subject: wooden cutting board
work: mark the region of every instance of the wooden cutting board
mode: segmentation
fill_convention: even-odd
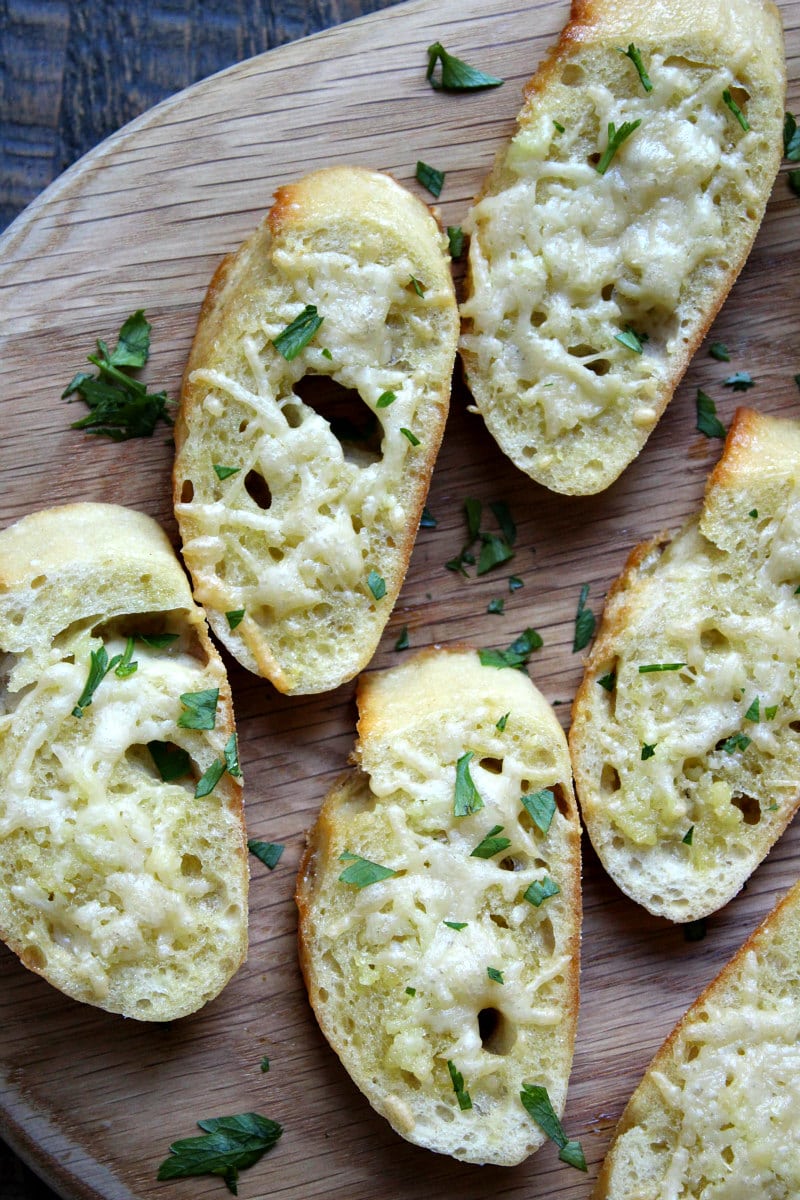
[[[564,1125],[586,1148],[589,1178],[560,1163],[550,1145],[517,1169],[468,1167],[408,1145],[372,1112],[321,1037],[307,1004],[295,954],[294,876],[307,827],[352,747],[355,716],[352,684],[323,697],[288,699],[229,663],[239,725],[250,836],[285,843],[287,851],[272,874],[252,860],[250,959],[221,997],[196,1016],[163,1028],[128,1022],[66,999],[0,949],[0,1131],[65,1198],[224,1197],[223,1182],[208,1178],[157,1185],[156,1170],[172,1139],[194,1135],[197,1118],[254,1109],[286,1126],[280,1145],[240,1180],[241,1197],[315,1198],[528,1197],[587,1198],[617,1117],[654,1051],[699,990],[712,978],[800,871],[800,829],[789,830],[740,896],[710,921],[704,941],[686,942],[683,931],[640,911],[611,885],[585,841],[582,1015]],[[418,158],[448,172],[440,206],[445,223],[458,224],[519,108],[520,90],[567,17],[567,0],[425,0],[397,7],[256,58],[201,83],[144,115],[73,167],[21,216],[2,239],[0,349],[4,435],[0,444],[0,525],[42,506],[79,499],[123,502],[149,512],[176,538],[170,503],[171,450],[164,435],[117,445],[68,428],[80,412],[58,398],[97,337],[113,338],[126,314],[143,305],[154,326],[149,381],[176,396],[201,297],[219,258],[251,231],[279,185],[320,164],[358,163],[390,171],[412,188]],[[757,382],[746,401],[766,411],[797,415],[800,309],[792,258],[798,250],[798,206],[783,173],[749,262],[709,337],[729,344],[732,367],[711,360],[705,343],[640,459],[603,495],[589,499],[560,499],[529,481],[501,456],[458,385],[428,503],[439,527],[421,531],[403,591],[373,664],[383,668],[399,660],[393,644],[406,624],[412,647],[469,639],[479,645],[505,646],[529,624],[545,637],[530,673],[567,722],[582,663],[571,647],[577,595],[586,582],[595,612],[633,543],[679,523],[699,505],[705,479],[722,446],[695,431],[694,400],[698,385],[712,395],[726,424],[737,399],[720,385],[731,369],[747,369]],[[520,529],[513,570],[525,587],[510,595],[507,570],[466,580],[443,569],[463,543],[463,499],[507,501]],[[434,93],[425,82],[426,47],[433,40],[507,81],[500,90],[463,96]],[[799,105],[800,0],[784,0],[792,109]],[[494,596],[505,596],[504,615],[486,614]]]

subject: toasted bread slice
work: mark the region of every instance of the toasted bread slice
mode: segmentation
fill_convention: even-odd
[[[795,1200],[800,1191],[800,883],[795,886],[689,1010],[656,1055],[622,1115],[593,1194],[594,1200],[662,1200],[666,1197],[700,1197],[704,1200],[749,1200],[756,1197],[774,1200]]]
[[[226,770],[209,794],[194,798],[198,778],[227,764],[237,771],[233,714],[226,675],[172,548],[157,523],[142,514],[107,504],[76,504],[31,514],[0,533],[0,645],[3,667],[0,714],[0,935],[27,966],[73,998],[143,1020],[166,1021],[194,1011],[220,991],[245,957],[247,937],[247,868],[240,780]],[[206,718],[183,705],[181,696],[206,692]]]
[[[524,1111],[520,1097],[523,1082],[546,1087],[556,1112],[563,1112],[577,1020],[580,919],[580,837],[565,740],[550,707],[523,673],[481,666],[476,652],[435,650],[421,653],[401,667],[360,678],[358,767],[338,782],[324,803],[299,871],[300,959],[312,1005],[325,1036],[372,1105],[409,1141],[469,1162],[514,1165],[535,1150],[545,1137]],[[372,863],[395,873],[364,886],[347,882],[348,873],[375,872]],[[471,796],[474,811],[458,816],[454,810]],[[539,815],[537,825],[524,806],[526,799]]]
[[[728,434],[723,457],[709,479],[702,513],[672,539],[660,538],[636,548],[611,592],[574,706],[570,745],[582,814],[595,849],[619,887],[650,911],[683,922],[714,912],[738,891],[789,822],[800,802],[800,729],[796,720],[800,698],[800,602],[800,422],[767,417],[740,408]]]
[[[743,264],[756,234],[781,159],[785,82],[781,20],[774,4],[753,0],[574,0],[571,21],[528,87],[516,134],[500,155],[464,227],[471,232],[463,356],[469,387],[492,435],[517,467],[556,492],[587,495],[605,489],[640,452]]]
[[[280,691],[294,694],[327,691],[355,675],[371,658],[403,581],[447,414],[459,319],[443,234],[425,206],[388,176],[357,167],[319,170],[278,191],[272,211],[238,252],[223,261],[206,296],[185,376],[180,417],[176,425],[175,502],[187,564],[215,634],[245,667],[270,679]],[[323,322],[310,341],[288,360],[273,343],[310,306]],[[359,410],[342,425],[334,420],[338,395]]]

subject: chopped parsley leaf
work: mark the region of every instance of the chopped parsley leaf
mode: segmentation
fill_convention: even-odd
[[[446,232],[448,237],[449,251],[452,260],[456,260],[460,258],[463,252],[464,242],[464,234],[461,226],[447,226]]]
[[[633,122],[625,122],[617,129],[612,121],[608,123],[608,140],[607,147],[595,167],[600,176],[605,174],[612,160],[621,146],[635,131],[642,124],[640,119]]]
[[[467,497],[464,502],[464,508],[467,521],[468,536],[470,545],[476,541],[479,536],[482,511],[482,502],[472,497]]]
[[[292,321],[286,328],[273,339],[272,344],[286,361],[292,361],[308,345],[315,335],[323,322],[324,318],[318,315],[318,311],[316,305],[307,305]]]
[[[438,198],[441,193],[445,178],[445,173],[433,167],[421,160],[417,161],[415,179],[435,197]]]
[[[470,762],[474,756],[474,751],[467,751],[457,760],[454,797],[454,816],[461,817],[472,814],[483,808],[484,804],[471,776],[469,769]]]
[[[770,706],[766,706],[764,710],[764,715],[766,720],[772,720],[775,718],[778,708],[778,704]]]
[[[421,281],[412,275],[410,275],[409,282],[415,292],[419,297],[423,298],[425,294],[426,288],[421,282]]]
[[[616,672],[610,672],[598,678],[597,683],[609,693],[613,691],[616,685]]]
[[[636,69],[645,92],[648,93],[654,89],[651,81],[644,66],[641,53],[632,42],[626,50],[618,48],[619,52],[629,58],[632,62]]]
[[[234,731],[230,735],[224,749],[225,766],[231,776],[235,778],[240,778],[242,774],[239,763],[237,735]]]
[[[708,438],[726,438],[726,429],[717,416],[715,401],[699,388],[696,397],[696,427],[698,431]]]
[[[642,335],[638,334],[629,326],[626,326],[622,333],[615,335],[613,338],[632,351],[638,354],[643,354],[643,343],[646,339]]]
[[[594,613],[586,607],[586,602],[591,586],[586,582],[581,589],[576,613],[573,643],[573,652],[583,650],[591,640],[594,634],[596,623],[596,619]]]
[[[561,888],[552,880],[546,875],[543,880],[532,882],[524,894],[522,898],[538,908],[547,899],[559,893]]]
[[[245,613],[245,609],[240,609],[238,610],[232,610],[225,613],[228,624],[231,631],[237,628],[243,619]]]
[[[716,746],[729,755],[733,755],[736,751],[740,751],[744,752],[751,743],[752,739],[740,732],[737,732]]]
[[[428,65],[426,78],[434,90],[455,91],[472,91],[501,86],[504,81],[473,67],[464,61],[448,53],[438,41],[428,47]],[[439,81],[433,76],[437,62],[441,64],[441,80]]]
[[[755,382],[747,371],[738,371],[733,374],[723,381],[723,386],[729,387],[736,392],[744,392],[755,386]]]
[[[559,1148],[559,1159],[579,1170],[586,1171],[587,1167],[583,1151],[578,1141],[568,1139],[562,1125],[553,1108],[546,1087],[524,1083],[520,1095],[521,1102],[532,1119]]]
[[[709,355],[718,361],[726,362],[730,362],[730,354],[726,345],[721,342],[713,342],[709,348]]]
[[[210,730],[215,729],[216,711],[219,695],[219,688],[202,690],[195,693],[185,693],[180,696],[181,703],[186,711],[181,713],[177,721],[178,727],[197,730]]]
[[[189,754],[181,747],[168,742],[154,740],[147,743],[148,749],[163,782],[173,782],[188,775],[191,767],[191,760]]]
[[[126,645],[123,655],[115,655],[108,667],[114,667],[115,675],[119,678],[126,678],[135,673],[138,668],[138,662],[132,660],[132,655],[135,644],[135,637],[131,636],[126,639]]]
[[[465,1089],[463,1077],[451,1060],[447,1060],[447,1066],[460,1109],[464,1111],[468,1110],[472,1108],[472,1103],[468,1091]]]
[[[487,614],[503,614],[504,610],[504,598],[493,598],[489,603],[487,607]]]
[[[754,519],[758,519],[758,510],[754,508],[748,512],[748,516]]]
[[[443,924],[449,928],[453,929],[455,931],[460,931],[467,927],[468,922],[463,922],[444,920]]]
[[[760,721],[760,701],[758,696],[756,696],[748,708],[744,715],[744,719],[756,723]]]
[[[556,130],[560,133],[565,133],[565,126],[560,122],[553,118],[553,124]]]
[[[542,647],[544,641],[535,629],[527,628],[506,650],[482,649],[478,651],[481,664],[499,669],[505,668],[524,669],[533,651]]]
[[[262,1073],[268,1073],[270,1069],[270,1061],[268,1057],[264,1055],[260,1062],[260,1069]]]
[[[354,886],[360,890],[375,883],[395,876],[398,872],[348,851],[344,851],[339,857],[339,861],[350,863],[339,876],[339,881]]]
[[[386,584],[384,579],[372,568],[368,575],[367,584],[375,600],[378,601],[385,597],[386,591]]]
[[[514,546],[517,534],[517,528],[507,504],[501,500],[496,502],[490,502],[489,506],[495,517],[505,539],[509,546]]]
[[[410,645],[408,633],[408,626],[404,625],[401,633],[394,645],[394,651],[403,651],[409,649]]]
[[[281,857],[285,849],[284,845],[275,843],[261,841],[254,839],[247,839],[248,850],[256,857],[270,870],[274,869]]]
[[[438,524],[437,519],[432,514],[426,504],[423,508],[420,523],[420,528],[436,528]]]
[[[416,989],[410,985],[405,988],[405,994],[413,997],[416,996]]]
[[[679,663],[640,664],[637,671],[641,674],[676,671],[681,669],[687,665],[684,661]]]
[[[420,445],[420,440],[412,431],[404,427],[400,427],[400,433],[403,434],[412,446],[412,447],[416,447]]]
[[[520,578],[516,576],[511,576],[508,581],[509,591],[513,593],[514,591],[518,590],[524,586],[524,581]]]
[[[487,972],[488,978],[492,981],[502,985],[504,981],[502,973],[499,969],[492,967],[487,967]]]
[[[122,678],[133,673],[136,669],[136,664],[125,663],[125,656],[129,657],[133,647],[134,639],[129,637],[126,647],[125,654],[118,654],[109,659],[105,646],[101,645],[97,650],[90,652],[90,664],[87,681],[72,711],[72,715],[81,719],[85,709],[91,705],[97,688],[110,671],[125,664],[126,668],[120,676]],[[128,665],[134,669],[127,669]]]
[[[144,644],[155,649],[163,649],[177,640],[179,635],[173,633],[151,634],[146,635],[138,632],[135,637]]]
[[[333,356],[331,352],[328,348],[323,348],[321,351],[321,355],[332,362]]]
[[[510,710],[501,716],[496,723],[496,729],[501,732],[505,731],[508,719],[510,715]]]
[[[387,407],[396,401],[396,395],[392,390],[387,390],[380,395],[376,403],[376,408],[382,409]]]
[[[528,794],[524,793],[520,796],[520,801],[536,825],[544,835],[548,833],[557,806],[554,794],[551,789],[542,789],[533,793]]]
[[[509,838],[496,836],[503,831],[503,826],[496,824],[475,848],[469,856],[484,859],[488,859],[505,850],[510,846],[511,842]]]
[[[750,131],[750,126],[746,118],[738,104],[734,101],[730,89],[724,89],[722,95],[723,101],[734,116],[744,132]]]
[[[656,744],[651,744],[643,743],[641,751],[641,760],[645,761],[651,758],[655,755]]]
[[[212,793],[225,772],[226,767],[225,763],[220,759],[215,759],[203,775],[201,776],[196,785],[194,794],[195,798],[202,798]]]
[[[691,846],[693,842],[694,825],[692,825],[687,831],[682,839],[682,843]]]
[[[157,1175],[159,1181],[209,1174],[221,1176],[232,1194],[237,1195],[238,1171],[254,1164],[276,1144],[282,1133],[282,1125],[258,1114],[250,1112],[225,1117],[204,1119],[197,1122],[204,1135],[178,1140],[169,1146],[169,1157],[160,1164]]]
[[[240,472],[241,468],[237,467],[227,466],[215,463],[213,464],[213,468],[218,478],[222,481]]]
[[[490,532],[481,531],[480,535],[482,543],[477,566],[477,575],[481,575],[509,560],[514,557],[514,551],[508,544],[505,538]]]

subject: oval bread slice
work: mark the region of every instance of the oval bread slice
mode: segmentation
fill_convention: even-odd
[[[748,0],[575,0],[569,25],[528,86],[515,135],[500,155],[464,226],[470,233],[469,280],[462,353],[469,387],[489,429],[505,453],[532,478],[563,494],[591,494],[606,488],[641,450],[746,259],[760,222],[781,159],[785,77],[780,16],[774,4]]]
[[[409,1141],[469,1162],[512,1165],[540,1146],[545,1136],[526,1113],[519,1098],[523,1083],[545,1086],[556,1113],[563,1112],[577,1020],[580,919],[580,836],[564,735],[548,704],[522,673],[482,666],[475,651],[431,651],[420,654],[401,667],[360,678],[358,767],[338,782],[324,803],[299,871],[300,958],[312,1006],[325,1036],[372,1105]],[[466,801],[470,811],[458,816],[455,810]]]
[[[704,1200],[794,1200],[800,1193],[800,976],[797,947],[800,942],[800,883],[795,886],[689,1010],[656,1055],[622,1115],[593,1194],[594,1200],[662,1200],[666,1197],[700,1197]]]
[[[27,966],[73,998],[142,1020],[167,1021],[194,1011],[220,991],[245,957],[247,937],[247,866],[240,780],[222,765],[238,770],[232,707],[226,675],[180,565],[164,533],[148,516],[113,505],[86,503],[33,513],[0,533],[0,649],[3,655],[0,707],[0,935]],[[208,784],[221,775],[207,795],[194,796],[202,775]]]
[[[637,547],[611,592],[574,706],[570,745],[581,812],[594,847],[618,886],[653,913],[683,922],[707,915],[728,901],[740,888],[790,821],[800,801],[800,731],[796,719],[800,702],[800,596],[800,422],[763,416],[740,408],[731,427],[720,462],[709,479],[702,512],[672,539],[664,537]]]
[[[186,562],[214,633],[246,668],[270,679],[279,690],[290,694],[324,692],[352,677],[370,660],[404,579],[448,408],[459,323],[444,236],[427,207],[387,176],[360,168],[328,168],[278,190],[273,209],[237,253],[225,259],[213,279],[202,310],[184,381],[180,416],[176,425],[175,502]],[[323,321],[306,345],[285,347],[279,335],[305,313],[305,322]],[[336,424],[334,407],[345,391],[363,418]]]

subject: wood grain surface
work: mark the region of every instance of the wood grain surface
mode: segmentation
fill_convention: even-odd
[[[194,1017],[166,1027],[135,1024],[69,1001],[0,950],[0,1084],[2,1133],[65,1197],[96,1200],[221,1197],[225,1186],[214,1178],[157,1185],[156,1170],[171,1140],[193,1135],[197,1118],[254,1109],[281,1121],[286,1130],[277,1148],[241,1177],[241,1197],[394,1197],[405,1200],[456,1194],[466,1200],[491,1196],[585,1200],[620,1111],[650,1058],[679,1016],[799,874],[800,832],[790,829],[736,900],[711,919],[702,942],[639,910],[614,889],[585,841],[582,1015],[564,1125],[583,1142],[589,1164],[588,1178],[561,1163],[550,1145],[517,1169],[475,1168],[441,1158],[403,1142],[371,1111],[317,1031],[295,962],[294,877],[306,830],[353,745],[353,684],[322,697],[288,699],[229,663],[240,734],[250,836],[287,845],[274,873],[252,863],[250,958],[223,995]],[[420,0],[245,62],[150,111],[71,169],[13,224],[0,244],[0,361],[4,422],[0,453],[0,525],[41,506],[77,499],[122,501],[152,514],[176,538],[169,496],[170,447],[163,437],[114,445],[68,428],[79,413],[58,398],[97,337],[112,337],[129,311],[143,305],[155,328],[147,379],[176,396],[201,297],[220,256],[241,242],[268,205],[274,188],[318,164],[352,162],[387,170],[411,187],[418,158],[447,171],[440,207],[445,224],[458,224],[518,109],[521,87],[567,17],[567,0],[463,0],[457,5]],[[403,591],[372,666],[382,669],[398,659],[394,644],[406,624],[412,648],[461,640],[499,647],[533,624],[545,638],[530,674],[568,724],[569,704],[581,675],[581,658],[571,648],[578,591],[589,582],[595,612],[633,544],[693,513],[721,444],[696,434],[693,403],[698,386],[712,395],[726,424],[737,401],[721,383],[731,369],[749,369],[756,383],[746,400],[765,411],[796,415],[800,303],[792,272],[798,209],[783,170],[749,263],[709,336],[731,347],[731,368],[700,352],[643,454],[607,492],[587,500],[553,496],[516,471],[495,448],[457,381],[448,428],[428,501],[439,527],[421,531]],[[515,558],[507,570],[465,579],[443,568],[464,541],[463,499],[506,500],[520,526]],[[464,96],[435,94],[424,82],[425,49],[433,39],[507,81],[495,92]],[[800,0],[784,0],[791,108],[799,104]],[[494,596],[506,598],[502,616],[486,613]],[[525,587],[508,592],[511,570]]]

